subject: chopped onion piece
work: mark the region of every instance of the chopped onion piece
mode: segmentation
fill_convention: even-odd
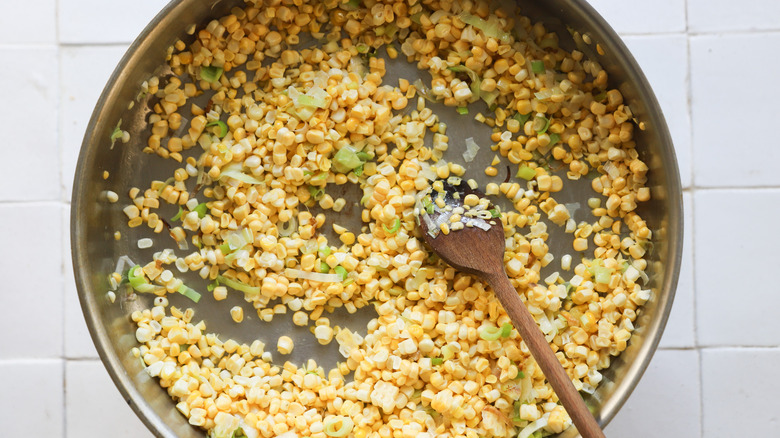
[[[544,89],[544,90],[534,93],[534,95],[538,100],[542,101],[547,100],[551,98],[553,94],[553,90],[549,89]]]
[[[470,89],[475,98],[479,98],[481,91],[481,80],[475,71],[465,66],[461,65],[458,65],[447,68],[451,71],[458,73],[466,73],[469,77],[471,81]]]
[[[356,348],[360,347],[364,340],[357,332],[353,332],[346,328],[341,328],[338,332],[335,338],[339,345],[339,353],[346,358],[350,357],[351,352]]]
[[[114,271],[114,272],[119,273],[120,273],[124,272],[125,266],[130,266],[132,267],[136,265],[127,255],[123,255],[118,258],[118,259],[116,267]]]
[[[289,278],[298,278],[313,281],[328,283],[337,283],[342,281],[342,276],[336,273],[332,274],[327,274],[314,272],[304,271],[298,269],[290,268],[286,268],[285,275]]]
[[[575,203],[568,203],[564,204],[569,213],[571,217],[574,217],[576,211],[581,208],[581,203],[577,202],[573,202]]]
[[[298,230],[298,224],[297,219],[293,216],[286,222],[278,224],[277,228],[280,236],[284,237],[288,237]]]
[[[423,220],[425,223],[428,230],[428,234],[433,233],[433,237],[435,237],[438,233],[438,229],[435,223],[430,217],[429,215],[425,214],[422,215]]]
[[[464,11],[457,17],[462,21],[467,24],[471,25],[478,29],[483,31],[486,36],[498,39],[503,43],[509,43],[512,39],[510,34],[506,32],[501,28],[500,24],[495,16],[492,16],[488,21]]]
[[[354,426],[354,422],[351,418],[343,416],[331,416],[323,422],[325,434],[331,437],[338,438],[348,435],[352,430]],[[336,424],[340,424],[339,428],[336,430]]]
[[[304,244],[299,250],[303,255],[317,252],[319,248],[318,247],[318,242],[314,239],[309,239],[311,240],[307,240]]]
[[[297,106],[307,106],[321,108],[326,108],[328,105],[328,100],[330,97],[326,91],[316,85],[310,89],[306,94],[301,94],[296,91],[296,95],[294,98]],[[292,86],[288,88],[288,93],[291,88],[294,90]],[[288,96],[293,99],[292,95]]]
[[[471,162],[476,156],[480,148],[476,142],[474,141],[473,136],[465,139],[466,150],[463,154],[464,160],[467,162]]]
[[[230,178],[249,184],[257,185],[261,185],[265,184],[265,182],[245,173],[238,170],[233,169],[229,169],[221,172],[219,178],[220,179],[226,178]]]
[[[628,282],[635,282],[639,279],[640,275],[640,271],[638,270],[633,266],[629,265],[626,270],[624,274],[624,280]]]
[[[531,423],[520,431],[518,438],[527,438],[531,436],[535,432],[547,426],[550,413],[545,413],[541,418]]]
[[[501,392],[507,395],[510,399],[515,400],[521,399],[522,391],[522,382],[519,382],[511,380],[501,384]]]
[[[607,161],[603,166],[603,170],[606,172],[610,179],[614,180],[618,178],[620,175],[619,169],[610,161]]]
[[[254,240],[253,235],[251,229],[247,228],[241,228],[241,229],[234,231],[229,232],[225,237],[224,240],[227,244],[229,249],[232,251],[242,248],[248,244],[252,243]]]
[[[270,252],[263,252],[257,262],[258,265],[265,268],[270,268],[275,265],[279,258],[274,253]]]
[[[640,270],[639,269],[639,273],[640,277],[645,285],[649,283],[649,278],[647,274],[644,271]]]
[[[582,391],[588,394],[592,394],[595,392],[595,388],[591,385],[587,383],[583,383],[582,386],[581,391]]]
[[[474,227],[479,228],[484,231],[488,231],[490,229],[491,225],[485,221],[483,220],[474,220],[470,222]]]
[[[420,174],[422,176],[426,179],[430,181],[432,181],[436,180],[437,176],[435,171],[428,163],[424,162],[425,163],[421,163],[421,167]]]
[[[435,96],[433,96],[431,90],[423,83],[421,79],[418,78],[412,85],[417,89],[419,95],[427,100],[431,102],[435,102],[436,100]]]

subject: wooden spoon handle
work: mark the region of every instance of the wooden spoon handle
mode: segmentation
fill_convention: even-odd
[[[606,438],[603,432],[550,347],[539,327],[504,273],[486,276],[485,280],[490,284],[536,361],[572,420],[580,435],[584,438]]]

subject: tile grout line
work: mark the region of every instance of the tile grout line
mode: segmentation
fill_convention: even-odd
[[[699,437],[704,437],[704,421],[702,352],[698,340],[697,294],[695,271],[696,250],[696,237],[694,221],[695,217],[695,195],[698,190],[696,183],[694,149],[693,104],[692,75],[691,42],[689,7],[689,0],[685,0],[686,44],[686,52],[687,68],[686,74],[687,96],[687,115],[690,128],[688,145],[690,157],[689,170],[691,179],[690,208],[690,216],[689,221],[691,233],[691,265],[692,273],[691,284],[693,295],[692,311],[694,343],[698,372],[698,381],[699,385],[698,392],[699,398],[698,402],[699,406],[698,418],[699,428]]]
[[[693,31],[688,30],[687,33],[689,37],[713,37],[736,36],[745,36],[767,34],[780,34],[780,29],[776,28],[771,29],[730,29],[720,30],[698,31]]]
[[[61,0],[57,0],[55,4],[55,36],[58,65],[58,70],[57,119],[57,138],[59,165],[59,192],[60,204],[63,205],[60,210],[64,213],[66,210],[65,206],[69,205],[63,195],[64,193],[64,149],[62,143],[62,92],[63,86],[62,53],[62,45],[60,39],[60,18]],[[62,405],[62,412],[61,437],[67,438],[67,410],[68,408],[66,400],[67,394],[66,386],[67,376],[67,360],[65,351],[66,339],[67,335],[66,330],[66,309],[65,302],[63,302],[62,311],[62,356],[61,371],[62,379],[61,383]],[[63,300],[67,299],[65,292],[66,288],[65,279],[65,258],[62,257],[60,270],[61,280],[61,295]],[[60,249],[62,256],[64,256],[65,242],[63,237],[65,232],[64,218],[60,217],[60,226],[62,235]]]
[[[775,351],[780,350],[780,345],[744,345],[746,344],[736,345],[723,344],[721,345],[711,345],[699,346],[695,347],[697,350],[702,351],[727,350],[758,350]]]
[[[24,199],[20,200],[0,200],[0,206],[12,206],[16,205],[23,206],[56,205],[68,205],[71,203],[60,199],[33,199],[27,200]]]
[[[128,49],[133,42],[133,40],[128,41],[91,41],[69,42],[58,42],[59,47],[72,48],[97,47],[115,47]]]
[[[759,191],[769,191],[776,190],[780,189],[780,184],[774,185],[764,185],[742,186],[698,186],[692,182],[690,189],[697,192],[708,191],[715,191],[719,190],[724,191],[741,191],[741,190],[754,192]]]

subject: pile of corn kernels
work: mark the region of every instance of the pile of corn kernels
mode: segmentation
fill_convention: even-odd
[[[164,237],[169,233],[180,249],[160,251],[136,273],[135,283],[157,295],[154,308],[133,313],[139,347],[134,350],[193,425],[208,429],[211,437],[479,437],[542,436],[563,431],[571,422],[491,291],[479,280],[450,268],[423,246],[413,212],[417,197],[435,178],[468,177],[471,170],[449,160],[447,127],[426,104],[435,99],[494,128],[490,139],[476,139],[497,154],[485,177],[498,177],[497,164],[508,162],[519,170],[517,179],[486,184],[486,195],[504,197],[515,209],[500,214],[507,241],[505,270],[577,388],[592,393],[602,379],[601,371],[627,347],[638,311],[651,295],[642,285],[651,231],[634,209],[649,197],[646,181],[647,166],[639,158],[633,138],[634,120],[619,91],[607,88],[607,73],[579,51],[566,52],[543,26],[482,1],[352,0],[247,0],[245,5],[191,33],[190,42],[177,41],[166,60],[175,75],[147,80],[143,92],[151,98],[150,131],[143,151],[181,163],[169,179],[130,190],[131,203],[124,209],[130,228],[145,226]],[[289,311],[296,325],[309,326],[320,343],[337,342],[344,359],[336,369],[324,370],[313,359],[304,364],[278,363],[260,340],[247,345],[206,333],[206,323],[194,319],[205,301],[185,311],[170,306],[166,295],[184,287],[175,273],[192,271],[211,283],[212,299],[221,300],[229,293],[243,293],[264,322]],[[595,196],[586,201],[594,221],[576,223],[567,207],[554,199],[567,181],[590,177]],[[361,187],[362,229],[352,230],[338,223],[338,214],[351,200],[331,197],[329,188],[352,183]],[[404,57],[432,76],[430,85],[411,80],[385,83],[385,58]],[[326,316],[341,306],[351,314],[371,303],[378,313],[361,334],[338,326]],[[572,249],[582,261],[548,252],[548,222],[572,234]],[[294,340],[283,336],[277,346],[277,359],[294,349]],[[163,219],[159,209],[167,204],[180,207],[176,220]],[[541,270],[555,261],[562,269],[542,278]],[[337,233],[339,242],[329,241],[322,232],[327,226]],[[235,322],[243,322],[241,307],[230,311]],[[475,111],[477,101],[491,108],[484,114]],[[298,44],[304,38],[315,38],[317,45]]]

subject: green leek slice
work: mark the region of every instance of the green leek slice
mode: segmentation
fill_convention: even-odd
[[[332,159],[333,169],[340,173],[348,173],[364,163],[360,158],[354,148],[350,146],[345,146],[338,150]]]
[[[199,218],[204,218],[208,210],[206,203],[200,203],[195,207],[193,211],[197,212]]]
[[[389,234],[394,234],[400,229],[401,223],[400,218],[396,217],[392,227],[388,228],[385,224],[381,224],[385,232]]]
[[[346,279],[348,275],[347,269],[341,266],[337,266],[333,269],[335,273],[341,276],[342,281],[346,280]]]
[[[479,334],[480,338],[487,341],[491,341],[498,340],[501,336],[502,332],[500,328],[496,327],[485,326],[479,330]]]
[[[260,287],[252,286],[246,284],[237,280],[232,279],[225,277],[221,275],[217,275],[217,280],[221,283],[234,289],[245,293],[246,294],[255,295],[260,293]]]
[[[501,326],[500,336],[504,338],[508,338],[511,334],[513,327],[511,323],[506,323]]]
[[[228,131],[228,127],[226,123],[220,120],[215,120],[210,122],[209,122],[204,126],[207,128],[214,126],[217,126],[219,129],[218,136],[220,139],[225,137],[227,135]]]
[[[181,217],[182,216],[184,211],[182,207],[180,206],[179,205],[178,212],[175,216],[171,218],[171,221],[178,221]]]
[[[177,293],[178,292],[190,299],[197,304],[201,298],[201,294],[189,287],[182,283],[177,289]]]
[[[223,68],[212,66],[205,66],[201,67],[200,74],[201,79],[211,83],[218,81],[221,76],[223,72]]]
[[[536,174],[535,170],[525,165],[521,165],[519,168],[516,176],[525,180],[529,181],[535,178]]]
[[[157,287],[149,283],[145,278],[142,269],[141,265],[135,265],[129,269],[127,277],[128,277],[128,281],[131,287],[138,292],[143,293],[150,293],[155,291]]]
[[[513,118],[517,120],[523,125],[530,119],[531,115],[531,113],[525,114],[516,113]]]

